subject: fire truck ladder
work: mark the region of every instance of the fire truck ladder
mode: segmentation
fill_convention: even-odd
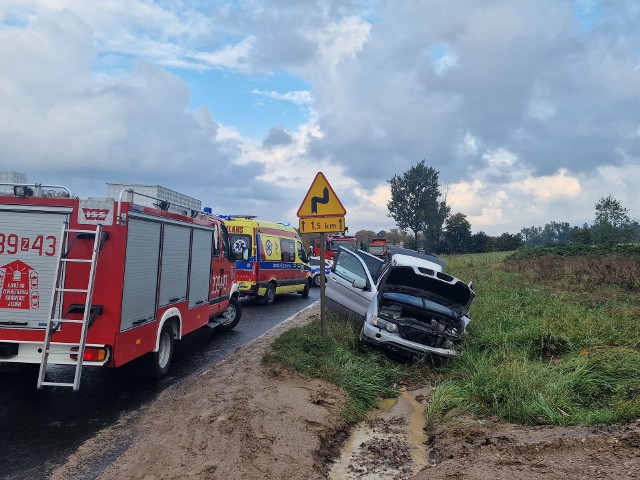
[[[90,326],[101,311],[101,307],[91,305],[97,264],[99,252],[108,234],[102,231],[102,225],[97,225],[95,230],[69,229],[67,221],[62,226],[61,241],[55,273],[55,282],[46,329],[37,384],[38,390],[45,386],[55,386],[72,387],[74,391],[78,391],[81,377],[87,333]],[[77,289],[65,288],[66,265],[70,263],[90,263],[90,268],[87,289]],[[45,380],[48,365],[70,365],[75,365],[74,382],[57,382]],[[52,336],[64,323],[73,324],[81,324],[80,334],[78,342],[52,342]],[[94,239],[91,259],[67,258],[76,239]],[[72,304],[65,315],[55,315],[62,307],[62,297],[65,292],[83,293],[86,297],[84,305]],[[83,312],[83,319],[64,318],[69,312]],[[70,359],[70,348],[77,348],[77,359]],[[55,361],[56,356],[65,360]],[[76,234],[70,242],[70,234]]]

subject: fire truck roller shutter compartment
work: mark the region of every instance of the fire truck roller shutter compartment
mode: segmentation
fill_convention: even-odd
[[[189,309],[209,301],[209,288],[211,271],[212,245],[212,232],[209,230],[193,229],[193,238],[189,286]]]
[[[168,224],[164,224],[164,231],[162,249],[162,257],[160,277],[159,307],[172,304],[186,300],[189,263],[190,239],[191,228]]]
[[[124,331],[141,324],[155,320],[156,304],[156,287],[158,280],[158,268],[160,248],[161,223],[131,218],[129,220],[124,282],[121,325],[120,330]]]
[[[0,321],[3,327],[15,326],[22,328],[44,329],[49,316],[59,252],[60,238],[64,222],[68,220],[70,209],[39,207],[25,207],[10,206],[0,209]]]

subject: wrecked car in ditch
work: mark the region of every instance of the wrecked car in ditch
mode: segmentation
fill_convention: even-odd
[[[329,310],[360,322],[362,326],[360,338],[364,344],[380,349],[393,356],[404,358],[429,355],[448,357],[456,355],[469,321],[468,312],[475,294],[472,286],[444,272],[444,261],[440,258],[405,249],[392,249],[386,261],[361,250],[355,251],[340,249],[334,261],[326,286],[326,299]]]

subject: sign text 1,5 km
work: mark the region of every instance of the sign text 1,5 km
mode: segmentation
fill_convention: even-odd
[[[298,218],[323,217],[343,217],[347,214],[345,209],[322,172],[318,172],[305,197],[297,212]],[[315,230],[319,232],[323,230]]]
[[[345,228],[345,221],[344,217],[313,217],[309,218],[301,218],[299,221],[299,229],[300,233],[321,233],[344,232]]]

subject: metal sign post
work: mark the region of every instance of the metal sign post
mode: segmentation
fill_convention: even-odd
[[[325,336],[328,330],[327,326],[327,322],[325,310],[325,302],[326,304],[325,295],[325,284],[326,280],[325,263],[326,233],[322,233],[320,248],[320,313],[321,331],[321,335]]]

